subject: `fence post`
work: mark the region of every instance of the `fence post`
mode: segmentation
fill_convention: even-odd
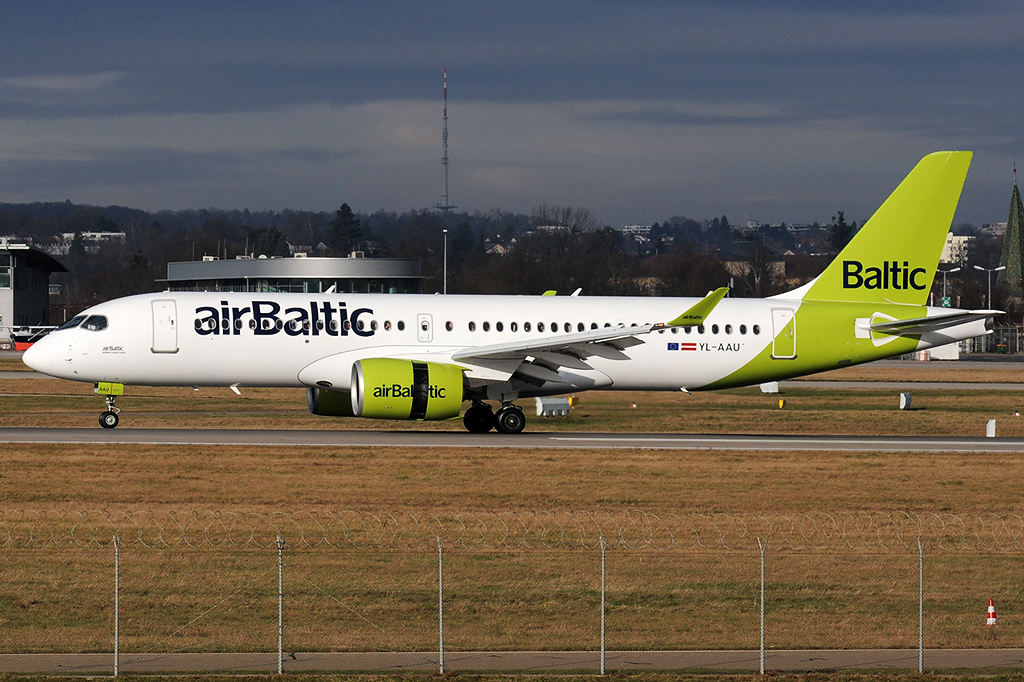
[[[762,542],[762,538],[758,538],[758,544],[760,551],[760,632],[759,655],[759,674],[765,675],[765,554],[768,542],[767,538]]]
[[[444,675],[444,621],[443,598],[443,543],[441,538],[437,535],[438,557],[438,593],[439,599],[438,603],[439,625],[439,673]]]
[[[114,534],[113,539],[115,564],[114,599],[114,651],[113,674],[116,678],[119,674],[119,549],[120,541],[118,535]]]
[[[601,609],[600,626],[601,630],[600,635],[600,675],[606,675],[606,631],[605,627],[606,611],[606,543],[602,534],[600,538],[601,556]]]
[[[919,551],[919,643],[918,672],[923,674],[924,664],[924,643],[923,620],[923,580],[924,558],[923,550],[924,544],[919,536],[917,540]]]
[[[283,551],[285,543],[279,534],[277,537],[278,561],[278,659],[277,674],[282,676],[284,659],[283,658]]]

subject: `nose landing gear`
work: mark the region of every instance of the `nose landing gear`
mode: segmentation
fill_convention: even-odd
[[[104,396],[107,408],[107,410],[101,413],[99,417],[99,424],[104,428],[111,429],[116,428],[119,422],[119,413],[122,411],[115,405],[116,396],[124,394],[124,384],[105,382],[101,382],[96,385],[94,389],[96,393]]]

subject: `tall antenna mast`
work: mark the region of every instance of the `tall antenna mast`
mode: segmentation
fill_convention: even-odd
[[[443,113],[443,153],[442,157],[443,175],[443,185],[442,202],[434,205],[434,208],[444,211],[449,211],[458,207],[449,203],[448,174],[448,166],[449,162],[448,153],[448,128],[447,105],[447,68],[444,66],[444,74],[443,97],[444,104]]]

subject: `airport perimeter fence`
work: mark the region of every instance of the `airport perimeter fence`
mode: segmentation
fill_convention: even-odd
[[[973,338],[960,342],[962,353],[985,353],[1018,354],[1024,352],[1024,327],[1017,325],[995,325],[992,330],[992,334]]]
[[[607,672],[611,654],[624,651],[745,652],[732,669],[770,671],[779,652],[790,650],[898,650],[899,668],[938,669],[936,652],[1024,647],[1024,518],[1015,515],[877,512],[818,514],[650,514],[632,511],[598,512],[416,513],[324,512],[308,513],[8,511],[0,514],[0,672],[94,673],[256,670],[284,672],[404,665],[443,672],[466,652],[585,652],[585,658],[556,658],[563,667]],[[993,598],[999,622],[986,625],[988,598]],[[375,653],[372,664],[354,654]]]

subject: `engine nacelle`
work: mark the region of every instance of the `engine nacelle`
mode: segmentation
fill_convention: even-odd
[[[463,376],[461,368],[452,365],[397,359],[375,358],[357,361],[352,368],[351,395],[351,405],[354,416],[382,419],[442,420],[458,417],[463,400]]]
[[[350,391],[336,391],[312,387],[307,389],[307,401],[309,412],[315,415],[345,417],[355,416],[352,409]]]

